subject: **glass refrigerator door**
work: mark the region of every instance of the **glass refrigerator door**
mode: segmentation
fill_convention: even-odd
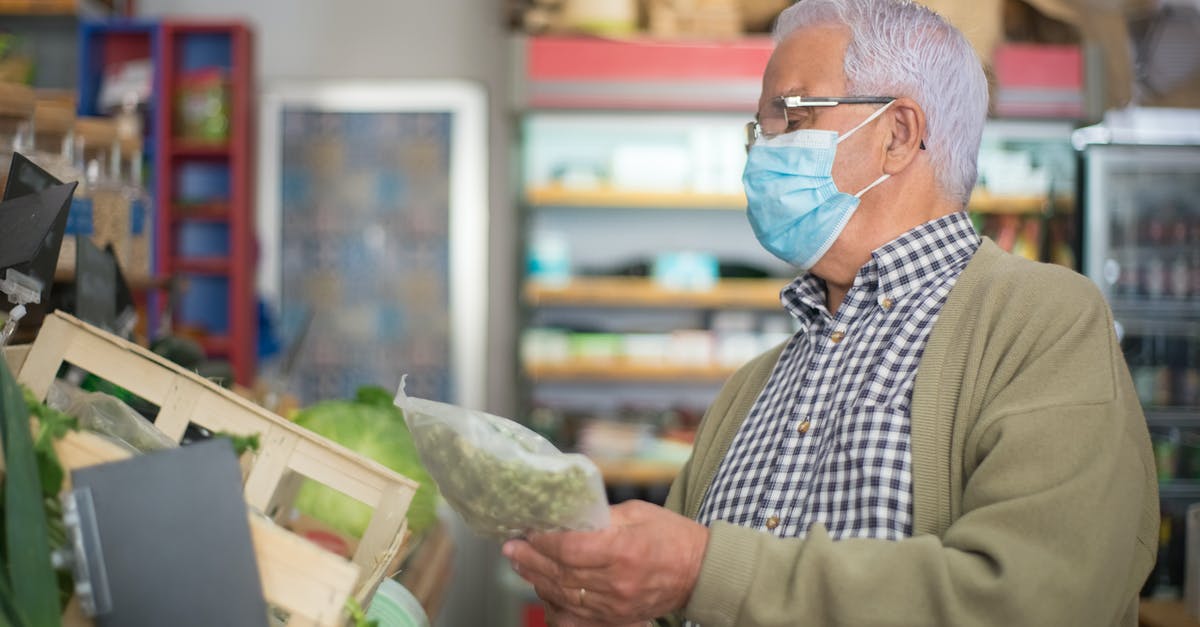
[[[1146,595],[1176,597],[1183,583],[1183,548],[1186,542],[1184,523],[1188,506],[1200,500],[1200,146],[1092,145],[1085,154],[1085,209],[1084,269],[1109,298],[1134,386],[1144,409],[1153,444],[1162,501],[1163,526],[1158,564],[1142,592]]]
[[[1137,316],[1148,314],[1169,318],[1196,314],[1200,307],[1200,147],[1112,146],[1090,146],[1086,156],[1087,178],[1087,216],[1084,269],[1096,281],[1116,309]]]

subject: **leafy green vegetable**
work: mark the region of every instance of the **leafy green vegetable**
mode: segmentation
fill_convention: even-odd
[[[359,390],[354,401],[328,401],[316,404],[301,411],[295,417],[296,423],[375,461],[421,484],[407,513],[409,530],[418,535],[436,521],[436,487],[421,463],[402,414],[392,403],[390,395],[380,388],[365,387]],[[359,537],[364,533],[372,513],[371,508],[349,497],[308,480],[302,485],[295,503],[298,510],[323,522],[344,533]]]
[[[474,446],[451,427],[436,422],[420,427],[415,435],[417,444],[431,468],[438,470],[439,484],[446,499],[474,530],[500,539],[515,537],[532,530],[580,529],[595,500],[586,469],[576,465],[554,470],[538,468],[518,459],[502,459]]]
[[[347,599],[346,608],[355,627],[378,627],[380,623],[376,620],[368,619],[363,609],[355,599],[352,597]]]
[[[229,439],[234,450],[235,456],[239,457],[248,451],[258,451],[260,447],[260,438],[258,434],[243,436],[221,431],[213,433],[213,437],[221,437]]]
[[[11,585],[13,604],[21,616],[32,625],[51,627],[61,624],[56,576],[50,562],[47,517],[44,509],[43,494],[29,422],[30,413],[22,394],[5,361],[0,359],[0,436],[3,440],[4,456],[7,468],[4,494],[5,516],[5,554],[8,564],[7,576]]]
[[[62,488],[64,477],[64,472],[52,444],[63,437],[69,431],[78,430],[78,420],[45,405],[26,387],[22,386],[23,397],[28,413],[38,418],[39,432],[34,445],[43,495],[57,503],[57,497]]]

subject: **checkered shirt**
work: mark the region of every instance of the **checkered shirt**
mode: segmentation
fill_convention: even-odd
[[[922,224],[873,252],[871,260],[860,269],[842,305],[832,317],[825,305],[825,282],[808,273],[781,290],[781,302],[801,327],[787,343],[767,383],[738,432],[703,501],[698,520],[707,525],[720,519],[783,537],[804,537],[813,523],[823,523],[832,538],[902,539],[912,534],[912,487],[910,443],[910,403],[917,367],[930,332],[956,280],[981,242],[966,214],[959,212]]]

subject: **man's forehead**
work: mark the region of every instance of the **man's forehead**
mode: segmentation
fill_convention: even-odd
[[[831,95],[828,91],[844,85],[844,56],[850,33],[845,27],[829,25],[816,25],[797,29],[780,42],[773,53],[764,74],[764,95],[769,97],[799,95]]]

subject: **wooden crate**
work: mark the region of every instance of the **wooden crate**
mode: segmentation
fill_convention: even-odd
[[[280,527],[258,514],[249,513],[249,525],[264,597],[270,603],[289,613],[288,627],[312,625],[332,627],[343,624],[344,605],[354,591],[360,572],[358,566]],[[129,458],[128,451],[93,433],[72,431],[55,443],[55,450],[64,469],[73,469]],[[76,609],[68,608],[73,625],[87,625],[91,623]]]
[[[48,314],[16,377],[44,401],[62,363],[67,362],[126,389],[160,408],[154,425],[178,442],[190,422],[213,431],[260,436],[260,447],[250,463],[245,479],[245,498],[250,505],[274,518],[287,513],[304,478],[311,479],[375,508],[373,515],[352,559],[360,570],[355,597],[364,602],[383,578],[392,573],[407,532],[405,515],[417,488],[417,483],[375,462],[296,425],[143,348],[62,313]]]

